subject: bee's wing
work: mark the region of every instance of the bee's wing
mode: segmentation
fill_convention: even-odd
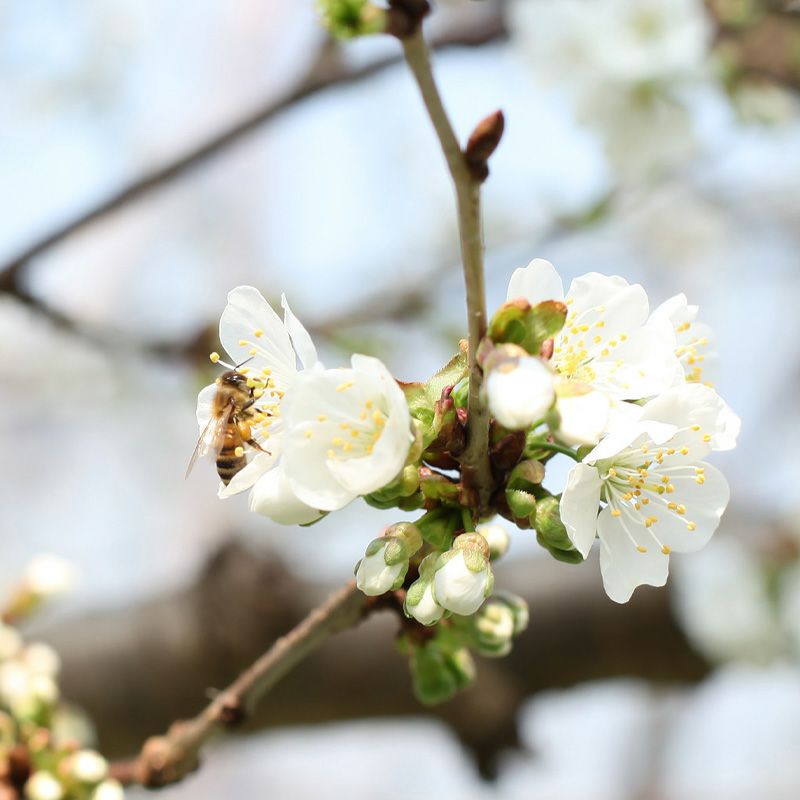
[[[228,406],[223,413],[211,417],[208,423],[199,438],[186,470],[185,478],[189,478],[188,477],[199,458],[203,457],[211,450],[219,451],[222,447],[224,441],[225,431],[229,421],[232,410],[231,406]]]

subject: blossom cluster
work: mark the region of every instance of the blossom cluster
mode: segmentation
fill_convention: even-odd
[[[105,758],[88,746],[93,736],[90,723],[79,711],[61,700],[58,678],[61,666],[58,654],[49,645],[39,642],[26,643],[17,629],[10,624],[0,622],[0,792],[3,797],[31,800],[123,800],[123,787],[109,775],[109,766]],[[22,618],[36,609],[44,602],[68,589],[75,580],[75,569],[62,559],[48,555],[35,558],[24,573],[6,606],[3,615],[6,620]]]
[[[409,620],[402,638],[420,698],[432,702],[444,699],[470,681],[474,670],[469,652],[503,656],[527,623],[528,611],[522,599],[494,591],[493,562],[508,550],[509,534],[494,518],[501,515],[521,529],[535,529],[537,541],[558,560],[575,563],[585,560],[597,538],[604,589],[615,602],[627,602],[637,585],[666,583],[670,553],[696,551],[710,539],[729,500],[728,485],[718,469],[705,461],[710,452],[734,447],[740,421],[711,387],[716,357],[711,329],[696,320],[698,309],[678,294],[651,312],[645,290],[620,278],[591,273],[574,280],[567,293],[551,263],[538,259],[512,274],[506,303],[494,314],[475,357],[484,376],[481,397],[492,417],[487,445],[491,466],[491,500],[481,503],[462,468],[469,423],[469,384],[466,345],[426,383],[399,383],[380,360],[356,353],[347,367],[325,368],[310,337],[282,298],[282,320],[256,288],[239,287],[230,292],[220,323],[220,338],[232,363],[217,362],[241,374],[250,394],[247,403],[226,407],[227,423],[246,428],[250,439],[240,471],[218,491],[224,497],[249,490],[250,508],[278,523],[308,525],[360,497],[377,508],[396,508],[417,518],[394,523],[368,545],[355,570],[357,586],[368,596],[391,596]],[[562,493],[554,494],[543,486],[548,462],[561,453],[575,459]],[[201,430],[207,430],[221,389],[220,379],[200,392],[197,417]]]

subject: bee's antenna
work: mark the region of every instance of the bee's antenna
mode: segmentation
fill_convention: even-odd
[[[232,368],[235,370],[237,370],[241,367],[253,360],[252,356],[237,364]]]

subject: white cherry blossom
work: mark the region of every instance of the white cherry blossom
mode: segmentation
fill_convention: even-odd
[[[256,288],[249,286],[239,286],[229,292],[227,304],[220,319],[219,338],[231,362],[223,365],[230,367],[240,365],[239,371],[246,375],[256,398],[250,418],[254,440],[267,452],[253,451],[248,465],[236,475],[227,487],[220,483],[219,496],[225,497],[247,490],[278,463],[281,451],[281,438],[283,423],[281,407],[284,395],[291,387],[300,371],[319,367],[317,353],[309,334],[292,312],[284,296],[281,301],[284,312],[283,321]],[[217,390],[216,383],[203,388],[198,397],[197,420],[201,430],[205,429],[212,413],[212,403]],[[218,354],[212,354],[212,361],[219,361]],[[298,358],[302,366],[298,370]]]
[[[620,410],[623,401],[653,397],[673,385],[679,370],[674,333],[669,325],[648,324],[649,304],[646,293],[640,285],[630,285],[621,277],[591,273],[575,279],[565,296],[560,277],[551,263],[542,259],[535,259],[527,267],[516,269],[508,286],[507,300],[524,298],[534,305],[546,300],[564,301],[569,309],[563,329],[555,338],[552,365],[560,380],[558,395],[566,400],[596,391],[608,398],[608,414]],[[601,398],[591,397],[580,403],[557,403],[556,407],[564,418],[567,434],[573,441],[593,444],[598,440],[589,429],[607,412]],[[580,420],[581,405],[586,405],[592,414],[592,424],[587,425]],[[577,384],[575,390],[570,392],[569,383]]]
[[[600,539],[600,563],[606,593],[617,602],[627,602],[637,585],[661,586],[666,582],[670,552],[694,552],[706,544],[716,529],[729,500],[729,487],[721,471],[703,460],[720,440],[728,445],[725,414],[712,389],[690,384],[670,389],[644,406],[639,419],[615,430],[570,471],[561,502],[561,517],[573,545],[586,558],[596,536]]]
[[[543,416],[552,405],[555,397],[554,375],[541,359],[527,355],[505,359],[489,372],[484,385],[489,410],[501,425],[513,431],[526,428]]]
[[[283,460],[287,481],[298,500],[313,508],[328,511],[342,508],[358,496],[371,493],[391,482],[402,470],[413,439],[410,415],[404,394],[393,377],[379,360],[362,355],[353,355],[350,369],[308,370],[298,376],[284,403],[285,445]]]

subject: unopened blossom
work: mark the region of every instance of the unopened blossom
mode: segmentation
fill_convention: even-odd
[[[437,603],[447,610],[457,614],[467,616],[475,613],[492,591],[494,580],[489,562],[488,546],[485,539],[478,534],[463,534],[455,539],[452,549],[441,556],[434,577],[434,596]]]
[[[34,557],[29,563],[22,574],[22,582],[27,590],[41,599],[48,599],[73,591],[79,580],[79,573],[74,564],[68,560],[54,554],[46,553]]]
[[[377,596],[400,587],[408,570],[410,558],[421,548],[423,542],[420,530],[412,523],[398,523],[386,529],[384,535],[372,541],[367,547],[364,558],[356,565],[356,582],[359,589],[368,596]]]
[[[253,437],[263,451],[247,448],[252,455],[246,467],[236,474],[227,486],[220,485],[219,496],[226,497],[246,490],[277,464],[281,453],[281,434],[283,429],[282,400],[301,370],[313,369],[319,364],[316,350],[309,334],[292,312],[284,296],[281,301],[284,312],[283,321],[256,288],[249,286],[239,286],[228,293],[228,302],[219,322],[219,337],[231,363],[226,365],[215,352],[211,360],[229,368],[235,367],[246,376],[255,398],[249,419]],[[216,383],[203,388],[198,397],[197,420],[201,430],[205,430],[212,412],[212,403],[217,390]]]
[[[574,279],[565,297],[561,280],[551,262],[536,258],[527,267],[517,269],[510,280],[507,296],[509,301],[524,297],[532,306],[549,299],[563,301],[569,307],[564,326],[554,339],[552,366],[558,377],[556,410],[562,415],[566,432],[574,431],[573,440],[587,442],[588,434],[592,433],[582,420],[580,404],[558,403],[560,396],[566,400],[595,391],[605,396],[612,415],[624,412],[623,401],[650,398],[672,386],[679,371],[674,333],[667,325],[648,325],[649,301],[641,285],[630,285],[621,277],[590,273]],[[593,420],[605,413],[606,403],[594,396],[590,401]]]
[[[125,795],[123,787],[118,781],[109,779],[102,782],[94,789],[91,795],[91,800],[124,800]]]
[[[82,783],[91,784],[98,784],[106,778],[108,773],[108,762],[98,752],[91,750],[80,750],[69,757],[69,773],[76,780]]]
[[[729,499],[729,487],[720,470],[704,461],[725,429],[724,415],[710,388],[689,384],[671,389],[644,405],[640,418],[615,430],[570,471],[560,506],[561,516],[573,546],[586,558],[596,536],[600,538],[600,562],[605,590],[612,600],[625,603],[638,585],[662,586],[666,582],[670,552],[692,552],[703,547],[715,532]]]
[[[29,800],[62,800],[65,796],[65,791],[62,785],[52,773],[42,770],[34,773],[28,780],[25,785],[25,797]]]
[[[512,351],[511,355],[494,358],[484,384],[488,406],[491,414],[500,424],[511,430],[519,430],[527,428],[544,415],[552,405],[555,396],[554,375],[541,359],[529,355],[513,345],[505,345],[497,350],[507,349]]]
[[[403,468],[413,440],[410,414],[403,392],[385,366],[377,359],[362,355],[353,355],[350,369],[308,370],[299,375],[285,401],[285,448],[283,458],[287,480],[297,498],[310,507],[326,511],[342,508],[357,497],[380,489],[396,478]]]
[[[0,662],[12,658],[18,654],[22,648],[23,644],[21,636],[17,630],[0,622]]]
[[[494,561],[502,557],[508,551],[510,544],[510,537],[506,528],[502,525],[498,523],[489,523],[477,526],[476,531],[486,540],[489,547],[490,559]]]
[[[434,580],[440,553],[434,552],[425,557],[418,566],[419,578],[408,588],[404,605],[405,613],[427,627],[436,624],[444,614],[445,610],[437,601],[434,589]]]

